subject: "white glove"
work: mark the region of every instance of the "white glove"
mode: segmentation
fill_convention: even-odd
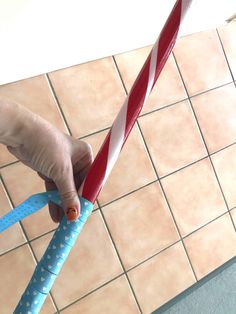
[[[92,162],[92,151],[90,145],[80,140],[77,140],[70,136],[61,132],[45,120],[22,107],[21,107],[24,123],[18,124],[18,130],[19,138],[13,142],[8,140],[9,145],[6,146],[12,154],[26,165],[37,171],[41,178],[45,179],[45,185],[47,190],[58,189],[61,197],[64,210],[69,220],[76,220],[80,211],[80,205],[78,195],[78,190]],[[49,209],[50,215],[54,222],[60,222],[64,214],[63,209],[50,202]],[[17,108],[19,113],[19,105]]]

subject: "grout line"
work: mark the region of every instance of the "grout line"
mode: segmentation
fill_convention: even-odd
[[[210,224],[214,222],[222,217],[227,214],[229,214],[227,208],[225,211],[216,217],[206,223],[195,229],[186,235],[182,237],[184,238],[182,239],[185,239],[192,235],[193,234],[208,226]]]
[[[235,145],[236,143],[236,142],[234,142],[230,144],[214,152],[209,155],[212,156],[228,148],[230,148],[230,147]]]
[[[160,176],[160,179],[163,179],[167,177],[172,174],[174,174],[179,171],[185,169],[185,168],[194,164],[208,157],[208,155],[205,156],[184,166],[166,175],[162,176]],[[103,207],[108,205],[113,202],[134,192],[158,180],[155,180],[143,186],[142,187],[132,191],[107,203],[105,203],[101,206]],[[233,146],[236,145],[236,141],[232,143],[212,153],[210,153],[210,156],[212,156]],[[86,135],[78,139],[83,139],[93,135],[101,132],[105,130],[109,130],[110,128],[109,126],[108,128],[98,131],[95,132],[88,135]],[[4,164],[3,166],[0,166],[0,170],[7,167],[15,164],[20,162],[20,160],[18,160],[8,164]],[[154,113],[152,112],[154,111],[150,112],[150,113]],[[149,113],[145,114],[145,115],[149,114]],[[174,103],[177,104],[179,103]],[[187,98],[186,100],[188,100]],[[157,111],[156,109],[155,111]]]
[[[20,160],[16,160],[16,161],[11,162],[7,164],[5,164],[1,166],[0,165],[0,170],[11,165],[13,165],[20,162]]]
[[[24,245],[28,245],[29,246],[29,250],[32,255],[33,259],[36,264],[35,266],[35,268],[38,263],[38,260],[35,254],[28,237],[24,227],[21,221],[19,221],[20,226],[23,234],[26,239],[26,243],[23,243],[25,244],[18,246],[20,247]],[[1,181],[3,186],[5,190],[5,192],[9,200],[11,207],[14,208],[14,203],[11,197],[4,181],[2,177],[1,176]],[[52,302],[58,312],[58,308],[53,296],[52,297],[51,292],[49,292],[50,297],[51,295]],[[1,257],[3,255],[2,253]],[[9,254],[9,251],[8,252]]]
[[[236,206],[235,206],[231,208],[230,211],[234,210],[235,208],[236,210]]]
[[[165,199],[171,214],[173,220],[176,226],[177,231],[181,240],[183,246],[185,250],[187,258],[188,258],[193,273],[196,280],[197,282],[197,277],[195,273],[194,269],[191,263],[191,261],[189,257],[184,243],[176,221],[172,211],[166,195],[159,177],[158,174],[158,173],[153,161],[149,150],[143,134],[138,120],[137,121],[137,125],[139,129],[142,139],[146,148],[147,152],[148,155],[155,173],[157,178],[158,181],[159,179],[160,186]],[[120,78],[124,85],[121,75]],[[125,88],[126,93],[127,95],[127,91]]]
[[[122,267],[127,280],[130,288],[133,294],[133,296],[135,300],[137,305],[140,312],[141,313],[143,313],[141,307],[139,303],[136,295],[132,285],[130,281],[124,266],[121,258],[119,254],[119,252],[116,246],[113,238],[110,231],[104,215],[102,210],[100,204],[99,200],[97,200],[97,203],[99,207],[99,209],[108,233],[112,242],[117,255],[119,260]],[[115,64],[115,66],[118,72],[119,77],[121,77],[120,74],[119,70],[115,61],[115,59],[113,55],[112,58]],[[126,92],[125,86],[123,85],[125,92]],[[121,79],[122,85],[123,83],[123,81]]]
[[[139,118],[141,118],[154,113],[164,109],[167,108],[174,106],[184,101],[188,100],[188,98],[183,98],[183,99],[176,101],[176,102],[165,105],[159,108],[154,109],[148,112],[142,113],[139,115]]]
[[[55,313],[60,313],[60,310],[63,310],[83,299],[94,292],[105,286],[125,274],[127,278],[127,273],[141,265],[151,259],[157,256],[166,250],[170,248],[181,241],[182,240],[179,240],[172,243],[151,256],[145,259],[139,263],[134,266],[130,268],[126,271],[123,266],[121,262],[122,267],[123,267],[124,273],[121,274],[115,277],[111,280],[91,291],[85,295],[69,304],[65,307],[59,310],[56,306],[57,312]],[[205,227],[214,221],[226,214],[228,212],[224,212],[224,213],[205,224],[200,227],[192,232],[183,237],[183,239],[187,238],[187,237]],[[41,237],[56,230],[56,229],[50,231],[31,240],[29,242],[32,242]],[[28,244],[28,242],[17,247],[16,247],[9,251],[5,252],[2,254],[0,256],[8,253],[26,244]],[[106,227],[107,225],[107,224],[105,220],[104,215],[101,209],[99,202],[98,203],[99,208],[95,210],[101,210],[101,214],[105,222]],[[116,250],[116,247],[110,234],[109,228],[107,226],[108,231],[109,234],[112,240],[113,244]],[[129,281],[128,277],[127,279],[131,287],[132,292],[133,291],[132,287]],[[121,260],[118,253],[117,253],[120,260],[121,261]],[[53,302],[55,302],[53,297],[52,295]]]
[[[149,257],[143,260],[134,266],[130,268],[126,271],[115,277],[104,284],[91,291],[85,295],[69,304],[61,310],[63,310],[67,308],[77,302],[83,299],[94,292],[105,286],[122,276],[129,272],[145,263],[153,258],[157,257],[160,254],[169,249],[178,243],[182,243],[181,239],[178,240],[165,247],[156,253]],[[205,224],[200,227],[192,232],[183,237],[183,239],[184,239],[196,232],[202,229],[211,223],[215,221],[223,216],[228,213],[227,211],[222,214],[218,216],[212,220]]]
[[[115,277],[104,284],[91,291],[85,295],[69,304],[61,310],[63,310],[67,308],[77,302],[83,299],[94,292],[105,286],[122,276],[128,273],[134,269],[140,266],[153,258],[157,257],[160,254],[169,249],[178,243],[182,243],[181,239],[178,240],[165,247],[156,253],[149,257],[143,260],[137,264],[126,270],[123,271],[125,272]],[[193,231],[185,236],[183,236],[183,240],[184,239],[188,237],[194,233],[202,229],[213,222],[220,218],[226,214],[228,214],[228,213],[227,209],[226,212],[225,212],[198,228]],[[100,207],[100,204],[98,204],[99,206],[99,210],[100,210],[104,207]],[[232,209],[236,208],[236,206],[233,208]]]
[[[145,259],[129,269],[126,271],[128,272],[134,269],[151,259],[157,256],[178,243],[180,243],[182,242],[181,239],[180,239],[176,241],[164,248],[159,251],[151,256]],[[207,226],[218,219],[227,214],[229,214],[228,213],[227,209],[223,214],[221,214],[205,224],[198,228],[193,231],[185,236],[182,237],[183,240],[187,238],[193,234],[199,231]]]
[[[196,281],[198,281],[195,271],[192,264],[186,248],[178,225],[172,210],[166,194],[161,181],[158,174],[157,170],[153,161],[149,150],[146,142],[145,141],[144,136],[143,134],[140,126],[138,122],[138,126],[147,151],[152,164],[157,178],[159,181],[162,192],[168,207],[173,220],[176,227],[176,229],[178,233],[183,246],[187,257],[192,270],[194,276]]]
[[[146,258],[137,264],[133,266],[127,270],[127,273],[131,271],[145,263],[153,258],[157,257],[160,254],[164,252],[172,247],[178,243],[181,243],[182,242],[181,239],[178,240],[165,247],[156,253],[147,258]]]
[[[153,113],[166,108],[169,107],[173,106],[189,99],[189,96],[187,92],[187,97],[177,101],[176,102],[165,105],[163,107],[155,109],[145,113],[141,113],[139,116],[139,118]],[[192,97],[196,97],[219,88],[229,85],[233,83],[233,81],[232,81],[225,83],[209,89],[205,91],[197,93],[191,96]],[[128,95],[128,91],[127,90],[124,82],[120,71],[114,56],[112,56],[114,62],[121,80],[123,87],[126,93],[126,97]],[[183,81],[183,79],[181,76],[181,80]],[[185,90],[186,92],[186,87]],[[184,86],[185,88],[185,85]]]
[[[113,61],[119,77],[122,85],[125,92],[127,98],[128,92],[123,79],[119,68],[117,63],[115,59],[115,56],[112,56]]]
[[[60,311],[62,311],[76,303],[90,295],[103,287],[114,281],[120,277],[124,275],[125,275],[131,290],[133,294],[133,296],[136,302],[140,312],[142,314],[142,311],[132,286],[131,284],[128,276],[119,253],[114,241],[107,223],[98,200],[97,199],[98,206],[99,206],[97,210],[99,210],[108,233],[113,245],[116,252],[121,265],[123,269],[123,273],[122,273],[103,284],[96,288],[88,292],[88,293],[76,300],[64,307],[65,308],[60,309]]]
[[[197,281],[197,277],[195,273],[194,269],[191,263],[191,261],[188,255],[188,253],[185,247],[185,245],[182,239],[181,233],[180,232],[176,221],[172,211],[166,195],[159,177],[158,174],[158,173],[153,161],[149,150],[143,134],[138,120],[137,121],[137,125],[145,147],[150,160],[158,181],[159,181],[161,189],[167,204],[171,214],[173,220],[176,226],[177,231],[181,240],[181,241],[186,253],[186,255],[189,261],[189,263],[192,269],[192,271],[196,281]],[[120,77],[120,78],[123,84],[123,86],[125,86],[123,80],[121,76]],[[125,89],[127,95],[127,91],[125,87]]]
[[[180,103],[189,99],[188,97],[186,98],[184,98],[173,103],[168,104],[145,113],[141,113],[139,116],[139,118],[156,112],[164,109],[168,107],[170,107]],[[192,95],[191,98],[196,97],[209,92],[228,85],[233,84],[233,81],[232,81],[225,83],[216,87],[212,88],[202,92]]]
[[[202,161],[207,158],[209,157],[206,154],[205,156],[201,158],[186,165],[172,172],[167,174],[168,175],[160,176],[160,180],[164,179],[170,176],[179,172],[180,171],[184,170],[184,169],[189,167],[197,163]]]
[[[130,268],[124,273],[121,274],[110,280],[104,284],[91,291],[82,297],[72,302],[74,303],[69,304],[61,310],[63,310],[66,308],[67,308],[73,304],[83,299],[89,295],[103,287],[120,277],[145,263],[155,257],[167,250],[169,249],[178,243],[182,243],[181,242],[180,238],[179,240],[172,243],[151,256],[141,261],[141,262]],[[227,211],[222,214],[218,216],[212,220],[205,224],[200,227],[192,232],[183,237],[183,239],[187,238],[188,237],[194,233],[202,229],[211,223],[215,221],[223,216],[227,213]]]
[[[112,127],[110,126],[102,129],[99,129],[99,130],[85,135],[78,138],[81,140],[86,138],[92,136],[101,132],[107,131]]]
[[[157,112],[157,111],[165,109],[165,108],[173,106],[178,104],[184,101],[188,100],[188,98],[183,98],[183,99],[173,103],[162,106],[164,107],[158,108],[153,110],[139,115],[139,118],[144,117],[147,115]],[[94,135],[104,131],[108,131],[111,127],[112,126],[109,126],[102,129],[100,129],[97,131],[79,137],[80,140],[86,139],[86,138]],[[192,96],[191,97],[191,98],[196,97],[200,95],[204,94],[210,91],[235,83],[236,85],[236,80],[235,82],[231,82],[223,84],[203,92],[201,92]],[[0,164],[0,169],[2,169],[6,167],[20,162],[20,160],[17,160],[3,165],[1,166]],[[236,142],[233,143],[228,145],[210,154],[211,155],[215,154],[235,144],[236,144]],[[64,115],[64,113],[60,106],[58,106],[63,119],[63,120],[67,121]],[[50,84],[50,88],[52,89],[53,88],[50,81],[48,79],[48,84]],[[68,125],[66,125],[69,133],[71,133],[71,132]],[[53,93],[53,97],[55,98],[55,96]],[[124,84],[123,87],[125,88]]]
[[[60,309],[60,311],[63,311],[71,306],[87,297],[95,292],[111,283],[120,277],[124,275],[123,273],[122,273],[108,281],[100,286],[90,291],[81,297],[75,300],[71,303]]]
[[[151,156],[148,146],[146,142],[140,126],[139,123],[138,119],[137,121],[137,125],[139,129],[140,133],[141,136],[147,151],[147,153],[151,162],[153,168],[156,175],[157,180],[159,180],[160,186],[164,197],[175,225],[183,246],[191,268],[196,281],[197,281],[197,277],[192,264],[186,248],[183,240],[178,226],[174,216],[168,200],[165,192],[159,177],[158,174],[157,170]],[[120,77],[120,78],[124,86],[124,83],[121,76]],[[126,93],[127,95],[127,91],[125,88]]]
[[[75,303],[97,290],[125,274],[132,290],[134,294],[133,288],[131,284],[128,279],[127,272],[138,266],[169,248],[179,242],[183,242],[182,240],[202,228],[224,215],[224,213],[192,232],[186,236],[182,237],[180,233],[180,241],[177,241],[161,251],[130,269],[126,271],[123,265],[114,242],[112,238],[108,227],[103,213],[101,208],[110,204],[151,184],[160,180],[150,154],[140,126],[137,120],[138,127],[148,154],[151,161],[157,177],[157,180],[149,183],[114,200],[101,206],[98,201],[99,208],[96,210],[100,210],[102,216],[108,232],[112,241],[116,251],[119,259],[124,270],[124,274],[123,273],[101,286],[93,290],[86,295],[74,302],[64,308],[64,309]],[[201,158],[201,159],[181,168],[176,171],[165,176],[161,177],[161,179],[166,177],[208,157],[210,160],[218,182],[218,180],[218,178],[212,163],[210,156],[235,144],[235,143],[231,144],[224,148],[211,154],[210,155],[207,147],[196,116],[185,85],[182,76],[178,67],[176,60],[174,56],[175,61],[188,96],[189,97],[179,101],[165,106],[144,114],[140,115],[140,117],[147,115],[165,108],[176,104],[185,100],[189,100],[196,120],[202,137],[207,150],[208,156]],[[14,250],[26,244],[28,244],[37,263],[37,259],[31,246],[31,242],[51,232],[57,230],[51,230],[31,240],[29,240],[24,228],[21,222],[19,222],[27,242],[16,247],[0,255],[1,256]],[[72,134],[66,119],[51,82],[47,73],[46,76],[53,95],[57,104],[62,117],[67,128],[69,133]],[[4,182],[2,178],[2,183],[4,187],[6,194],[10,201],[11,206],[14,208],[12,199],[11,198]],[[193,97],[203,94],[207,92],[232,83],[230,82],[192,96]],[[114,61],[122,83],[127,95],[127,91],[115,60],[114,56],[112,56],[113,60]],[[84,136],[79,139],[81,139],[95,134],[107,130],[111,128],[109,127]],[[218,31],[217,31],[225,56],[232,77],[233,77],[223,46]],[[18,160],[13,162],[6,165],[0,167],[0,169],[5,168],[5,167],[19,162]],[[219,185],[225,201],[228,211],[230,211],[219,182],[218,183]],[[58,312],[59,311],[53,297],[51,295],[54,304]],[[161,186],[167,202],[167,197],[164,192],[161,182],[160,183]],[[172,211],[170,207],[168,201],[167,203],[172,215]],[[137,300],[136,301],[141,312],[141,309]],[[193,271],[195,276],[194,269]],[[134,295],[136,300],[135,293]],[[175,220],[173,216],[174,222]],[[177,227],[178,233],[179,231]]]
[[[190,96],[188,93],[188,96],[189,98],[193,98],[207,93],[223,87],[227,86],[234,83],[232,82],[234,81],[230,81],[226,83],[225,83],[209,89],[208,90],[197,93]],[[180,69],[179,70],[180,72]]]
[[[46,231],[46,232],[39,235],[30,240],[25,240],[27,241],[14,247],[8,250],[1,253],[0,252],[0,257],[15,250],[16,249],[17,249],[29,243],[31,243],[51,233],[56,231],[57,227],[54,229],[50,229],[52,230]],[[92,211],[93,213],[99,210],[99,208],[97,208]],[[4,184],[3,187],[4,185],[4,190],[7,195],[6,195],[8,199],[8,193],[6,193]],[[0,175],[0,182],[2,181]],[[11,204],[12,208],[14,208],[11,203],[9,204]],[[8,201],[10,202],[10,200]],[[15,225],[17,225],[16,223]]]
[[[158,111],[178,104],[184,101],[188,100],[188,98],[185,98],[181,100],[167,105],[164,105],[163,107],[155,109],[149,112],[141,114],[139,117],[139,118],[144,117],[147,115],[154,113]],[[111,126],[104,128],[94,132],[87,134],[78,138],[81,140],[94,135],[104,131],[108,131],[111,127]],[[224,84],[208,90],[191,96],[191,98],[201,95],[213,90],[229,85],[233,83],[234,82],[230,82]],[[1,166],[0,164],[0,170],[11,165],[15,164],[20,162],[20,160],[17,160],[3,165]],[[226,146],[210,154],[211,155],[215,154],[231,146],[236,144],[236,142],[233,142],[233,143]],[[234,83],[236,84],[236,80]],[[60,111],[61,110],[60,107],[59,107]],[[62,113],[63,111],[60,113],[63,115]],[[65,116],[64,118],[65,120],[66,122]],[[66,127],[69,128],[69,126]],[[70,132],[72,131],[67,131]]]
[[[2,177],[1,176],[1,181],[4,188],[4,192],[6,193],[8,200],[12,208],[16,207],[15,206],[13,201],[11,197],[4,181]],[[26,241],[23,245],[28,244],[29,242],[29,240],[24,228],[22,225],[21,221],[19,221],[19,223],[22,229],[23,233],[24,237],[25,235]],[[21,244],[20,246],[22,246]]]
[[[129,196],[129,195],[138,191],[144,188],[145,188],[150,185],[156,182],[158,182],[158,180],[154,180],[140,187],[125,194],[124,194],[121,196],[108,202],[101,205],[101,207],[105,207],[117,201],[118,201],[123,198]],[[98,201],[97,201],[98,203],[100,202]]]
[[[69,134],[72,135],[72,132],[67,121],[64,113],[61,106],[57,96],[55,90],[49,77],[48,72],[47,74],[46,72],[45,77],[47,81],[53,97],[55,101],[55,102],[57,105],[63,121]]]
[[[52,232],[55,232],[56,230],[57,229],[52,229],[54,230],[50,230],[49,232],[44,233],[39,236],[36,236],[38,237],[31,239],[33,240],[27,240],[27,241],[12,248],[0,254],[0,257],[9,253],[15,250],[20,248],[25,245],[33,242]],[[16,223],[15,225],[17,225]]]
[[[126,270],[124,266],[121,258],[117,247],[116,246],[115,242],[111,234],[111,232],[108,226],[108,224],[106,220],[103,212],[100,206],[99,200],[98,203],[99,209],[108,233],[112,242],[117,255],[122,267],[124,273],[129,284],[131,290],[133,294],[135,300],[139,309],[140,313],[142,313],[142,310],[132,285],[128,276]]]
[[[48,231],[34,238],[28,242],[26,242],[15,247],[11,249],[0,254],[0,257],[8,253],[12,252],[12,251],[21,247],[25,245],[26,244],[31,243],[47,235],[56,231],[57,227],[56,228]],[[213,222],[227,213],[228,213],[228,210],[208,222],[202,225],[198,228],[194,229],[195,230],[189,233],[185,236],[183,236],[183,240],[184,239],[189,236],[196,232],[205,227],[212,222]],[[97,209],[93,210],[93,213],[100,210],[114,202],[124,197],[120,197],[120,198],[113,201],[109,203],[104,205],[100,205],[98,201],[99,207]],[[156,180],[138,189],[139,190],[159,181]],[[235,209],[236,209],[236,205],[229,210],[231,211]],[[129,195],[136,192],[137,190],[131,192],[127,195]],[[155,256],[163,251],[162,249],[161,251],[157,253],[154,255],[152,256]],[[174,243],[173,244],[174,244],[180,241],[179,240]],[[173,245],[171,244],[171,245],[167,247],[169,247]],[[142,264],[143,262],[142,262],[138,264]],[[147,261],[149,259],[148,257]],[[146,260],[143,261],[145,262]]]
[[[56,231],[58,227],[58,226],[54,229],[52,229],[44,233],[39,235],[40,236],[35,237],[28,242],[32,242],[37,240],[43,237],[44,236],[49,235],[51,233]]]
[[[211,156],[208,149],[203,133],[200,127],[200,125],[193,107],[192,102],[185,84],[183,79],[182,74],[180,70],[175,56],[173,52],[173,56],[177,67],[181,78],[185,89],[189,99],[190,106],[192,110],[194,116],[200,133],[208,156],[214,173],[219,187],[221,192],[226,206],[230,216],[232,224],[236,232],[236,226],[235,224],[231,213],[225,196],[219,180],[218,176],[211,158]]]
[[[220,40],[221,47],[223,51],[225,59],[227,63],[228,67],[229,70],[235,86],[236,88],[236,82],[235,84],[233,73],[230,66],[226,53],[224,48],[223,43],[220,36],[218,29],[216,29],[216,32],[218,36],[219,42]]]

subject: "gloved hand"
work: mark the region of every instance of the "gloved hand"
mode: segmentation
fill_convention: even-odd
[[[90,145],[80,140],[77,140],[70,136],[61,132],[44,119],[21,107],[22,113],[24,117],[24,123],[18,124],[19,138],[11,145],[7,145],[8,150],[17,158],[25,164],[35,170],[45,181],[46,190],[51,190],[58,189],[61,197],[64,210],[69,220],[76,220],[80,211],[80,205],[78,195],[78,190],[92,162],[92,151]],[[60,222],[64,214],[62,208],[50,202],[49,209],[50,215],[54,222]]]

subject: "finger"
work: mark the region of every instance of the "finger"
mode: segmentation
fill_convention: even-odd
[[[80,211],[80,204],[74,181],[73,174],[72,164],[68,163],[66,167],[61,171],[59,176],[58,177],[54,179],[54,181],[59,191],[63,205],[65,212],[67,216],[68,220],[73,221],[77,219],[79,215]]]
[[[77,191],[86,176],[91,165],[93,160],[93,154],[92,149],[90,145],[80,140],[75,140],[74,145],[74,149],[72,161],[73,163],[73,170],[75,178],[75,183]]]
[[[81,140],[72,138],[72,149],[73,147],[72,156],[72,164],[76,164],[74,163],[78,160],[78,156],[81,160],[82,159],[86,156],[87,156],[91,159],[93,159],[93,154],[92,150],[91,145]]]
[[[79,189],[79,188],[84,180],[92,163],[92,161],[90,160],[88,160],[86,165],[86,163],[84,163],[84,168],[81,168],[81,166],[77,167],[74,167],[74,179],[76,187],[77,192]]]

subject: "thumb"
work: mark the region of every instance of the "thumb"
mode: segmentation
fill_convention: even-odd
[[[60,177],[55,180],[54,181],[59,191],[61,198],[64,210],[68,220],[73,221],[77,219],[80,213],[80,203],[77,191],[75,185],[73,175],[72,165],[70,165],[69,170],[67,167],[67,170],[62,172],[60,176]]]

